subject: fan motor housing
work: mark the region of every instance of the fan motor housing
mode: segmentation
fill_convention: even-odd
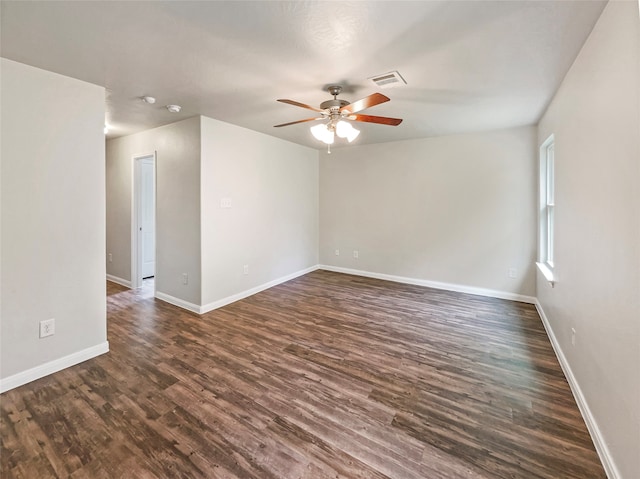
[[[338,109],[350,104],[348,101],[339,99],[331,99],[333,100],[328,100],[321,103],[320,108],[321,109],[329,109],[336,108]]]

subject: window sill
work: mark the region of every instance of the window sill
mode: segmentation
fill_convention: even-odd
[[[545,278],[548,281],[552,288],[554,287],[556,280],[553,270],[546,264],[538,262],[536,264],[538,268]]]

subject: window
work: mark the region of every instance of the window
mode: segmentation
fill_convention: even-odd
[[[548,281],[553,284],[554,278],[554,211],[555,205],[554,182],[554,136],[552,135],[540,146],[540,202],[539,229],[540,233],[539,244],[539,259],[538,266]]]

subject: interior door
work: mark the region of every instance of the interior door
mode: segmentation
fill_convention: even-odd
[[[141,258],[142,278],[147,278],[155,276],[155,163],[153,158],[146,158],[141,161],[141,193],[140,198],[141,202],[140,206],[141,210],[141,231],[142,235],[141,248]]]

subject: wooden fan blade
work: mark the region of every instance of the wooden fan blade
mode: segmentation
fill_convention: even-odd
[[[316,118],[309,118],[301,120],[291,122],[283,124],[275,125],[273,126],[276,127],[281,127],[295,124],[312,121],[317,120],[321,120],[325,117],[320,117]]]
[[[347,119],[358,121],[375,123],[388,125],[395,126],[399,125],[403,120],[401,119],[386,117],[375,116],[369,115],[355,114],[357,115],[349,115]]]
[[[350,104],[345,106],[340,109],[341,112],[355,113],[364,109],[372,107],[390,100],[388,97],[379,93],[375,93],[362,99]]]
[[[295,106],[297,106],[308,109],[318,112],[322,112],[323,110],[313,107],[309,105],[298,102],[292,100],[284,99],[278,99],[277,101]]]

